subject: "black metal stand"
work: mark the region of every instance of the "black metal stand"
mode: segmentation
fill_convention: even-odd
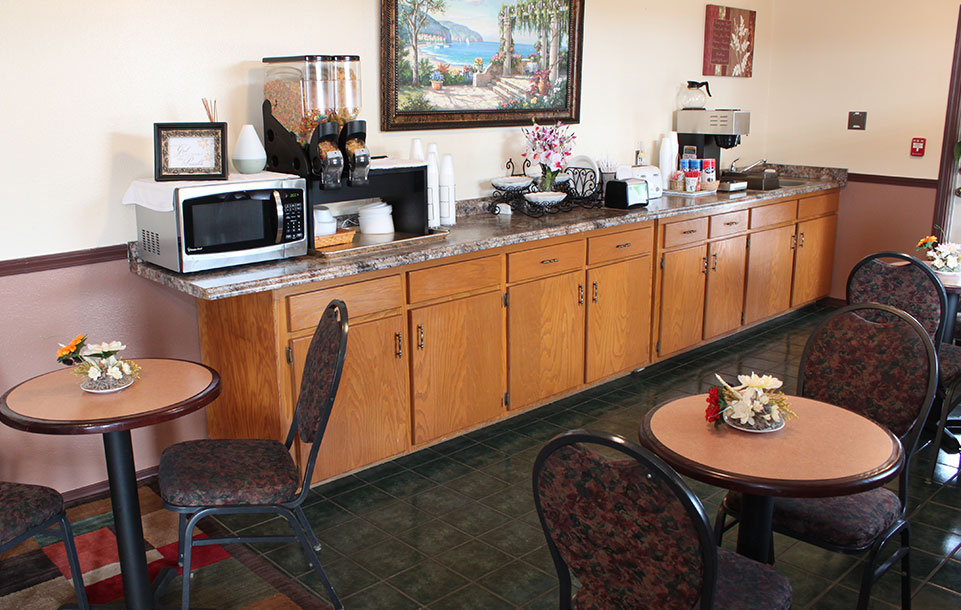
[[[509,205],[513,211],[533,217],[540,217],[548,214],[569,211],[577,207],[589,208],[602,207],[603,203],[598,174],[593,169],[569,167],[564,171],[570,177],[567,181],[559,184],[555,183],[554,190],[565,193],[564,199],[556,203],[538,204],[529,202],[523,195],[539,191],[536,181],[523,190],[508,190],[494,189],[491,202],[487,205],[487,210],[495,215],[500,213],[499,204]],[[525,170],[531,166],[530,160],[525,159],[520,172],[516,174],[513,160],[509,159],[505,166],[511,172],[510,176],[520,176],[525,174]]]
[[[764,563],[772,563],[770,555],[772,521],[774,499],[770,496],[762,496],[744,493],[743,496],[736,550],[739,554]]]

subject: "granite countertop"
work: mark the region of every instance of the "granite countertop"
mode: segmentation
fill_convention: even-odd
[[[415,245],[394,247],[383,251],[333,258],[311,255],[276,261],[187,274],[176,273],[139,260],[136,243],[131,241],[129,256],[131,272],[200,299],[213,300],[350,276],[365,272],[390,268],[541,239],[702,211],[721,212],[760,202],[836,188],[843,184],[843,180],[804,180],[806,184],[767,191],[746,191],[689,197],[668,195],[651,201],[649,205],[630,210],[576,208],[571,211],[534,219],[521,214],[501,215],[474,212],[459,218],[446,239]]]

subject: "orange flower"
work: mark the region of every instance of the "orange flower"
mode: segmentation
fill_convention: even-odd
[[[934,235],[929,235],[918,242],[916,248],[920,249],[926,247],[930,244],[932,245],[937,243],[937,239]]]
[[[58,350],[57,355],[58,359],[68,355],[74,352],[85,338],[82,333],[76,336],[68,345],[63,346]]]

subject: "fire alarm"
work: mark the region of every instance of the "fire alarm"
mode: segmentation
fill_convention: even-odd
[[[924,155],[926,140],[925,138],[912,138],[911,143],[910,155],[916,157],[923,157]]]

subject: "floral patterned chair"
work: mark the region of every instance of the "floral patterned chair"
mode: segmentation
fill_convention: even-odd
[[[285,442],[262,439],[207,439],[178,443],[166,449],[161,455],[158,477],[164,507],[180,514],[180,562],[183,566],[182,608],[189,608],[189,578],[192,547],[209,544],[292,541],[300,542],[335,607],[343,607],[318,559],[319,544],[301,506],[308,493],[315,463],[340,380],[347,347],[348,319],[346,305],[341,301],[333,299],[323,312],[308,349],[296,409]],[[293,530],[293,536],[242,536],[194,539],[192,533],[197,523],[208,515],[227,514],[274,513],[285,518]],[[312,445],[302,480],[289,451],[298,433],[301,441]]]
[[[63,507],[63,499],[60,493],[53,489],[42,486],[10,482],[0,481],[0,554],[39,533],[43,533],[59,521],[78,606],[82,609],[89,608],[71,527]]]
[[[899,472],[897,493],[883,487],[852,495],[820,498],[774,498],[773,531],[834,551],[845,553],[868,552],[861,580],[858,609],[867,608],[873,583],[891,566],[901,561],[902,608],[910,609],[910,529],[906,518],[909,502],[907,489],[911,458],[917,446],[921,429],[933,402],[937,384],[937,359],[933,343],[925,328],[907,313],[889,306],[875,303],[849,305],[834,312],[814,330],[803,351],[798,376],[798,394],[852,410],[884,426],[900,438],[907,458]],[[715,525],[719,537],[734,524],[742,506],[742,495],[730,491],[721,503]],[[900,535],[900,546],[879,566],[879,554],[884,544]],[[726,516],[735,517],[734,522],[726,523]]]
[[[555,437],[540,451],[533,469],[533,489],[536,507],[560,581],[560,608],[571,608],[571,572],[582,585],[573,601],[578,608],[791,608],[791,588],[788,579],[770,567],[715,546],[703,506],[672,469],[643,447],[613,434],[576,429]],[[599,446],[605,455],[618,454],[618,459],[608,459],[595,449]]]
[[[881,252],[867,256],[857,263],[848,276],[847,285],[847,303],[878,302],[898,308],[910,314],[923,326],[933,341],[939,362],[939,374],[934,413],[940,416],[932,446],[934,453],[927,478],[931,479],[937,464],[936,453],[941,444],[948,421],[948,414],[961,400],[961,347],[954,344],[951,338],[943,337],[947,316],[947,297],[942,282],[927,264],[910,255],[894,252]],[[957,440],[949,434],[946,440],[946,448],[952,452],[959,452]]]

